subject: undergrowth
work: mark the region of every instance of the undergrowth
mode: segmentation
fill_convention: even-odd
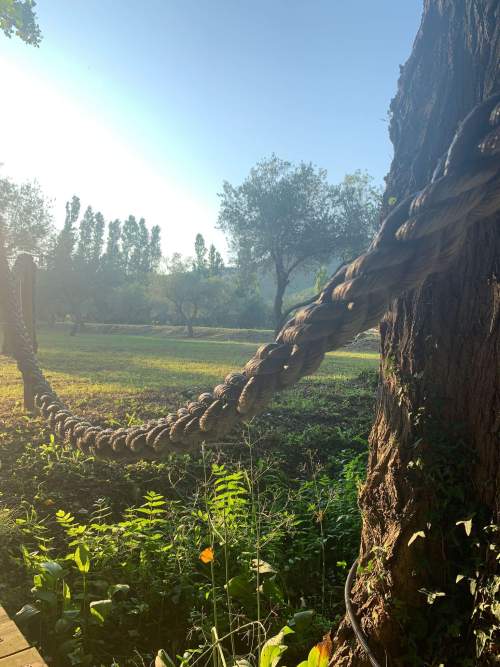
[[[342,612],[341,593],[347,565],[355,556],[359,539],[358,486],[365,474],[365,454],[340,453],[337,476],[331,478],[310,452],[303,480],[290,480],[274,467],[272,460],[254,459],[251,438],[246,442],[250,453],[246,465],[217,463],[213,454],[204,451],[200,466],[204,474],[191,484],[189,492],[174,499],[153,491],[146,493],[142,503],[128,507],[115,519],[105,499],[100,499],[88,513],[83,509],[76,515],[58,507],[43,517],[28,503],[24,503],[23,514],[10,522],[9,560],[23,579],[32,578],[31,594],[16,617],[56,665],[127,665],[148,663],[160,647],[176,660],[193,661],[198,654],[210,657],[215,635],[223,640],[216,642],[228,661],[243,657],[255,662],[261,646],[284,626],[301,628],[289,641],[289,659],[299,661]],[[47,461],[61,458],[56,444],[42,446],[37,455]],[[67,452],[69,462],[84,462],[80,452]]]
[[[20,400],[20,384],[13,363],[1,359],[4,385],[0,406],[0,602],[17,621],[53,667],[75,665],[184,667],[204,664],[274,667],[286,648],[286,664],[292,666],[309,656],[310,667],[326,667],[324,649],[310,650],[343,614],[343,587],[347,569],[358,553],[360,522],[356,493],[365,473],[368,429],[372,418],[376,353],[341,352],[326,359],[321,374],[276,397],[266,414],[252,422],[244,439],[237,433],[216,447],[156,462],[123,463],[86,456],[52,441],[41,419],[26,419]],[[77,340],[41,333],[41,358],[57,389],[86,418],[103,425],[132,424],[164,414],[201,391],[249,356],[249,343],[163,341],[129,336],[81,337]]]

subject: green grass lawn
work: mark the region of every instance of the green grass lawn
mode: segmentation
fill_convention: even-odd
[[[50,381],[64,399],[82,401],[82,397],[93,398],[102,394],[111,395],[136,394],[149,390],[154,392],[191,390],[195,392],[207,390],[220,382],[228,372],[241,369],[259,346],[255,342],[175,339],[146,336],[87,334],[71,337],[65,332],[42,332],[39,336],[39,360]],[[374,370],[378,367],[378,353],[371,351],[342,350],[329,353],[314,378],[322,382],[351,379],[363,371]],[[12,361],[2,357],[0,363],[3,378],[1,394],[2,401],[14,398],[20,400],[21,388],[18,371]]]
[[[187,339],[147,335],[87,333],[72,337],[65,331],[42,330],[39,335],[39,358],[42,368],[61,397],[75,412],[98,424],[109,426],[137,424],[146,419],[157,418],[181,406],[221,382],[228,372],[241,369],[257,348],[256,340]],[[298,472],[308,449],[314,449],[323,461],[327,461],[331,451],[365,442],[373,416],[375,372],[379,363],[379,355],[374,349],[376,342],[367,349],[351,348],[329,353],[315,376],[302,379],[295,387],[275,396],[267,412],[252,421],[252,428],[259,443],[259,454],[277,456],[291,475]],[[23,410],[22,383],[14,361],[0,356],[2,383],[0,391],[0,478],[9,478],[9,466],[13,466],[27,443],[40,444],[49,440],[50,435],[42,419],[28,417]],[[241,430],[236,430],[228,439],[230,443],[241,446],[229,456],[244,455]],[[216,335],[231,337],[233,332],[227,330]]]

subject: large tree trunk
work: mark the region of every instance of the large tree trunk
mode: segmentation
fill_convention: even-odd
[[[396,301],[381,324],[382,344],[381,380],[376,418],[371,437],[368,477],[360,498],[363,522],[359,572],[352,594],[353,605],[369,644],[381,665],[491,665],[500,653],[499,638],[487,639],[494,623],[493,609],[487,606],[494,596],[495,550],[487,544],[494,541],[494,528],[483,530],[486,525],[498,526],[500,506],[500,227],[498,217],[471,228],[464,250],[447,273],[429,278],[421,288]],[[385,192],[385,211],[392,196],[399,200],[428,183],[439,156],[447,149],[459,122],[476,103],[500,90],[500,3],[496,0],[425,0],[422,22],[410,58],[402,70],[398,92],[392,104],[391,136],[395,152]],[[355,640],[349,623],[344,620],[333,639],[334,652],[332,666],[363,666],[371,664]],[[472,524],[456,524],[472,517]]]

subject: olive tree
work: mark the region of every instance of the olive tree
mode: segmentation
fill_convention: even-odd
[[[274,300],[274,316],[276,327],[281,323],[285,291],[294,273],[336,257],[340,258],[359,252],[367,245],[378,217],[379,193],[372,185],[370,177],[360,172],[347,177],[344,183],[335,186],[328,183],[326,171],[306,162],[295,165],[274,155],[254,166],[242,185],[236,186],[224,181],[218,223],[218,227],[226,233],[233,256],[239,260],[244,257],[246,262],[260,268],[273,271],[276,285]]]

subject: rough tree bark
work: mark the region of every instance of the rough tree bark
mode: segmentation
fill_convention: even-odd
[[[472,228],[465,247],[451,269],[395,302],[381,324],[382,346],[381,378],[376,417],[371,436],[368,477],[360,498],[363,520],[359,570],[352,597],[361,625],[381,665],[497,665],[500,643],[492,628],[495,622],[490,603],[495,595],[495,552],[487,543],[493,543],[500,510],[500,219],[496,217]],[[401,72],[397,94],[392,103],[391,137],[395,150],[385,195],[386,212],[393,196],[399,200],[428,183],[439,156],[447,149],[459,122],[476,103],[500,90],[500,4],[498,0],[425,0],[422,21],[411,55]],[[334,635],[332,665],[343,667],[370,665],[367,656],[358,648],[348,622],[344,621]]]

